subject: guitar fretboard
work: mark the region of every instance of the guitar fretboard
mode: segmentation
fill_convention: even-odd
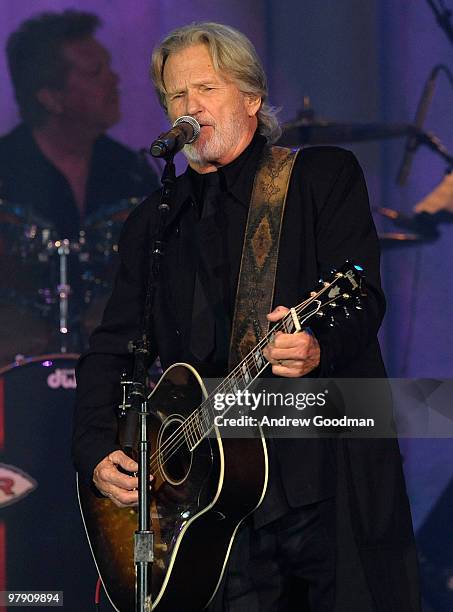
[[[214,407],[215,398],[219,393],[224,397],[229,394],[237,395],[248,389],[261,374],[269,364],[263,353],[264,348],[271,342],[278,331],[290,334],[300,331],[307,320],[320,310],[321,302],[312,298],[290,310],[280,321],[276,323],[270,331],[256,346],[232,371],[188,418],[184,426],[186,442],[191,452],[207,436],[214,430],[215,417],[224,416],[231,410],[232,406],[226,406],[221,410]],[[301,318],[299,311],[306,305],[308,301],[314,306],[308,313],[305,309]]]

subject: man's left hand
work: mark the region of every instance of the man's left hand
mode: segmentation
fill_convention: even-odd
[[[272,365],[272,370],[273,374],[284,377],[299,377],[307,374],[316,368],[320,362],[320,348],[317,340],[312,334],[302,331],[301,333],[289,334],[281,332],[276,332],[273,342],[268,345],[263,351],[264,356]],[[279,306],[266,316],[273,323],[283,318],[289,309],[283,306]]]

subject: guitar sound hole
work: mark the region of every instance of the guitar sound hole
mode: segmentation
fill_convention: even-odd
[[[178,415],[173,415],[164,421],[159,434],[158,444],[159,450],[159,462],[161,471],[165,479],[173,485],[182,484],[189,474],[192,463],[192,454],[188,448],[186,441],[182,433],[181,426],[185,420]]]

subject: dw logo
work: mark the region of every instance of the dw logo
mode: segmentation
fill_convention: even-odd
[[[10,505],[22,499],[34,490],[37,486],[37,482],[24,472],[17,467],[1,463],[0,464],[0,508]]]
[[[47,378],[47,383],[50,388],[55,389],[61,388],[68,389],[76,389],[76,383],[75,372],[74,368],[68,368],[66,369],[57,369],[51,374]]]

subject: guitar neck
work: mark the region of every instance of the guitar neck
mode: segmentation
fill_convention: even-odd
[[[319,296],[330,288],[330,284],[322,289],[319,293],[303,302],[296,307],[289,310],[283,318],[273,326],[270,330],[249,353],[209,395],[197,409],[187,418],[185,426],[187,439],[190,450],[194,450],[202,440],[214,431],[215,417],[225,417],[233,406],[225,405],[221,410],[216,404],[216,397],[220,395],[224,397],[237,398],[252,385],[267,367],[269,363],[264,356],[263,351],[273,340],[276,333],[280,332],[291,334],[301,332],[307,320],[316,315],[320,310],[322,303]]]
[[[363,295],[362,286],[361,267],[350,262],[345,262],[340,271],[333,273],[330,281],[321,282],[321,289],[311,292],[310,297],[295,307],[290,309],[271,329],[248,354],[186,420],[183,426],[185,437],[190,450],[195,449],[197,445],[213,431],[215,426],[215,417],[224,417],[233,408],[234,402],[223,402],[221,410],[216,404],[216,399],[220,394],[224,399],[229,395],[232,400],[248,389],[261,374],[269,364],[264,356],[263,351],[273,340],[276,333],[280,331],[284,333],[291,334],[300,332],[311,318],[325,315],[324,309],[330,308],[333,313],[340,304],[350,301],[353,293],[357,294],[356,309],[362,309],[360,299]]]

